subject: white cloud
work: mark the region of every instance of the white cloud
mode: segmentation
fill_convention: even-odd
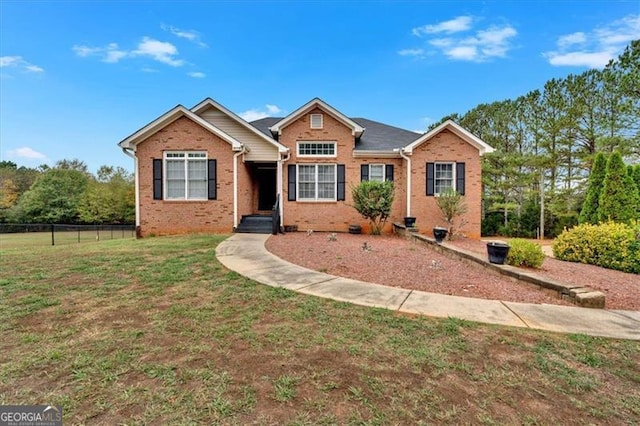
[[[471,16],[460,16],[453,19],[436,24],[431,24],[418,27],[412,29],[412,34],[419,37],[423,35],[443,33],[450,34],[470,30],[473,19]]]
[[[411,49],[405,49],[398,51],[398,54],[402,56],[410,56],[419,57],[424,56],[424,49],[420,48],[415,48]]]
[[[184,61],[180,59],[176,59],[175,56],[178,55],[178,50],[174,45],[168,42],[164,42],[150,38],[145,36],[139,44],[137,49],[132,52],[133,55],[138,56],[147,56],[157,61],[171,66],[178,67],[183,65]]]
[[[201,41],[201,36],[199,32],[194,30],[182,30],[172,26],[164,25],[164,24],[160,27],[165,31],[167,31],[176,36],[180,38],[183,38],[192,42],[196,44],[201,47],[209,47],[205,43]]]
[[[565,35],[560,37],[557,42],[558,46],[562,48],[565,48],[572,45],[579,44],[586,42],[586,34],[583,32],[577,32]]]
[[[145,36],[135,50],[127,50],[121,49],[117,43],[110,43],[103,47],[95,47],[83,45],[74,45],[72,49],[79,57],[99,56],[101,61],[108,63],[117,63],[124,58],[141,57],[146,57],[159,62],[175,67],[179,67],[185,64],[185,61],[177,58],[179,53],[177,47],[171,43],[161,41]]]
[[[603,68],[610,60],[615,58],[624,50],[625,46],[633,40],[640,38],[640,14],[627,16],[595,29],[590,32],[577,32],[560,36],[556,42],[556,50],[544,52],[543,55],[552,66],[572,66],[592,68]]]
[[[239,114],[240,117],[249,122],[272,116],[273,116],[283,111],[275,105],[271,104],[266,104],[264,109],[251,109],[246,111]]]
[[[423,57],[438,51],[450,59],[459,60],[481,62],[494,58],[504,58],[512,47],[512,39],[518,35],[517,30],[510,25],[493,25],[483,28],[473,29],[473,24],[478,20],[469,16],[461,16],[454,19],[435,24],[426,25],[415,28],[411,32],[416,36],[420,37],[427,36],[426,44],[432,48],[430,52],[422,48],[405,49],[398,51],[398,55],[405,56]],[[447,36],[442,37],[443,33]]]
[[[205,78],[206,76],[206,74],[201,72],[189,72],[187,75],[194,78]]]
[[[7,152],[8,156],[12,158],[20,158],[34,160],[43,160],[47,158],[45,155],[37,151],[36,151],[29,147],[21,147]]]
[[[84,45],[74,45],[72,49],[78,57],[100,56],[102,61],[108,63],[116,63],[130,55],[131,57],[131,53],[124,50],[120,49],[117,43],[110,43],[104,47],[92,47]]]
[[[24,60],[22,56],[4,56],[0,58],[0,68],[9,67],[17,68],[22,70],[22,71],[34,73],[41,73],[45,71],[42,67],[32,64],[28,61]]]
[[[270,104],[266,104],[265,106],[269,114],[277,114],[281,112],[281,109],[275,105]]]

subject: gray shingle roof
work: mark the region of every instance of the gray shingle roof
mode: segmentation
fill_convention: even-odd
[[[366,129],[361,137],[356,143],[356,149],[364,151],[390,151],[407,145],[416,140],[421,134],[364,118],[350,118]],[[281,117],[268,117],[250,122],[255,128],[271,137],[269,128],[282,119]]]

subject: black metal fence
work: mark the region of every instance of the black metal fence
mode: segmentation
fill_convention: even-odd
[[[0,246],[5,248],[14,247],[36,246],[45,244],[54,245],[129,238],[135,237],[135,225],[108,224],[104,225],[80,225],[58,224],[6,224],[0,224]]]

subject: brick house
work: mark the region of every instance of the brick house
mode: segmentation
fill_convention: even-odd
[[[284,118],[268,118],[247,122],[212,99],[206,99],[191,109],[179,105],[120,142],[119,146],[135,161],[136,224],[140,236],[200,232],[226,233],[251,229],[252,221],[271,222],[272,210],[278,200],[277,214],[280,227],[296,226],[298,230],[345,231],[354,223],[366,227],[366,222],[351,205],[351,188],[363,180],[388,180],[394,182],[395,197],[390,222],[402,221],[405,216],[416,217],[416,226],[427,234],[434,226],[443,225],[435,198],[441,191],[451,187],[465,195],[468,208],[464,233],[473,238],[480,238],[481,204],[481,155],[494,150],[481,140],[452,121],[447,121],[424,135],[362,118],[350,118],[316,97]]]

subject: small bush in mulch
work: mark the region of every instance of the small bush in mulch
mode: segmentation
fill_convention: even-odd
[[[553,247],[554,256],[559,259],[568,261],[586,263],[630,273],[640,273],[640,224],[633,226],[621,223],[608,222],[596,225],[588,224],[583,224],[565,231],[556,238]]]
[[[509,243],[510,249],[507,258],[507,263],[510,265],[519,267],[524,266],[535,268],[540,268],[545,258],[545,256],[540,245],[533,242],[522,239],[512,239]]]

